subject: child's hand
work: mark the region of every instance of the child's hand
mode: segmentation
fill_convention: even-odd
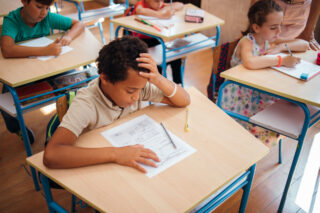
[[[139,58],[137,58],[137,60],[139,63],[139,65],[137,66],[142,67],[147,69],[151,72],[148,73],[144,72],[139,72],[139,74],[143,77],[147,78],[149,82],[154,84],[157,85],[161,76],[158,71],[156,62],[155,61],[151,56],[150,54],[146,53],[141,53]]]
[[[43,55],[52,55],[57,56],[61,53],[62,49],[62,48],[61,44],[60,44],[58,39],[57,38],[54,42],[47,46],[46,46],[45,50],[45,54]]]
[[[59,39],[59,43],[63,46],[66,46],[70,44],[72,40],[69,36],[65,35],[60,41]]]
[[[161,18],[165,19],[169,19],[170,18],[175,14],[175,10],[173,9],[172,11],[170,7],[166,7],[162,9],[161,12]]]
[[[301,59],[297,57],[291,56],[286,56],[282,58],[282,64],[280,65],[287,67],[293,67],[297,64],[301,62],[300,61]]]
[[[115,162],[118,164],[131,167],[145,173],[146,171],[142,166],[137,163],[141,163],[149,166],[156,167],[156,164],[152,161],[148,160],[151,159],[157,162],[159,162],[160,161],[156,154],[151,150],[145,148],[141,145],[136,145],[132,146],[127,146],[118,148],[116,152],[116,158]]]
[[[175,11],[179,11],[179,10],[183,9],[184,5],[183,3],[179,2],[174,2],[173,1],[172,6]]]
[[[275,54],[280,53],[285,50],[283,48],[283,47],[279,45],[275,45],[277,46],[274,46],[270,48],[262,54],[264,55],[271,54]]]

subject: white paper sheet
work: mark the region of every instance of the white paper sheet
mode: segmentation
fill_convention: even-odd
[[[145,148],[149,148],[156,153],[160,160],[160,162],[156,162],[157,168],[152,167],[140,164],[145,168],[147,172],[147,176],[151,178],[156,175],[182,160],[197,151],[195,149],[173,134],[169,131],[168,131],[175,144],[177,148],[175,149],[164,131],[160,124],[156,122],[152,119],[146,115],[142,115],[123,124],[109,130],[105,131],[101,133],[113,146],[117,147],[121,147],[131,145],[139,144],[144,145]]]
[[[34,39],[30,41],[28,41],[24,43],[18,45],[24,46],[33,47],[42,47],[47,46],[52,43],[54,42],[54,41],[46,37],[39,37],[41,38]],[[74,49],[69,46],[63,46],[60,55],[62,55],[73,50]],[[55,57],[56,56],[38,56],[34,58],[36,58],[40,60],[45,61]]]
[[[320,73],[320,66],[317,65],[309,62],[307,61],[301,60],[301,62],[294,67],[293,68],[283,67],[285,66],[277,67],[271,67],[274,69],[279,71],[296,78],[304,80],[308,80]],[[287,55],[284,54],[276,54],[283,57]],[[275,55],[267,55],[270,56],[277,56]]]
[[[138,15],[139,18],[146,20],[157,26],[161,28],[168,29],[174,26],[177,21],[177,18],[179,17],[175,16],[175,15],[168,19],[161,19],[153,17],[148,16]]]

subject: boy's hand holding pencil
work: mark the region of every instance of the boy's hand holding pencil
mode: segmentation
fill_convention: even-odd
[[[60,54],[62,50],[62,45],[60,44],[58,39],[57,38],[54,42],[45,47],[44,52],[43,56],[44,55],[49,56],[56,56],[60,55]]]

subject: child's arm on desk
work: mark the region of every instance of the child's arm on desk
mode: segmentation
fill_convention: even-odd
[[[297,64],[300,63],[300,58],[292,56],[287,56],[283,57],[280,59],[276,56],[272,57],[268,56],[254,56],[252,52],[253,48],[253,45],[251,41],[247,39],[242,39],[240,42],[239,47],[237,50],[236,54],[239,54],[243,65],[245,67],[248,69],[260,69],[269,67],[274,66],[278,66],[280,63],[280,66],[293,67]]]
[[[159,162],[159,159],[154,152],[139,145],[122,147],[87,148],[77,147],[74,144],[77,138],[75,134],[66,128],[62,127],[58,127],[45,149],[44,153],[43,162],[47,167],[52,168],[70,168],[107,163],[116,163],[122,165],[131,167],[136,169],[142,172],[146,172],[144,168],[137,163],[140,163],[151,166],[156,167],[155,163],[149,159]]]
[[[1,50],[4,58],[22,58],[32,56],[43,56],[52,55],[57,56],[61,53],[62,48],[61,44],[57,40],[53,43],[47,46],[43,47],[30,47],[17,45],[14,41],[12,37],[8,36],[3,36],[1,39]]]
[[[287,52],[288,48],[287,50],[286,44],[288,46],[291,51],[298,52],[304,52],[308,50],[309,48],[309,44],[308,42],[301,39],[295,39],[291,40],[278,40],[272,44],[271,43],[271,48],[265,53],[268,54],[274,54],[282,52]]]
[[[176,11],[178,11],[182,9],[183,8],[183,4],[179,2],[174,2],[176,3],[172,3],[172,9],[170,5],[171,4],[164,4],[166,5],[162,8],[158,10],[154,10],[149,8],[145,8],[141,5],[138,5],[136,8],[136,14],[138,15],[142,15],[159,18],[162,19],[167,19],[172,17]]]
[[[72,20],[72,22],[70,30],[66,32],[66,33],[60,41],[59,39],[59,43],[63,46],[69,45],[72,41],[73,40],[84,31],[85,27],[85,25],[81,22],[77,20]]]
[[[165,103],[173,106],[180,107],[184,107],[189,105],[190,103],[190,97],[188,93],[180,86],[177,85],[171,81],[159,74],[156,63],[150,54],[144,53],[140,54],[140,58],[136,60],[140,62],[139,66],[147,69],[150,70],[150,73],[142,72],[140,72],[140,75],[148,79],[150,83],[151,83],[158,87],[167,97],[165,97],[162,101],[162,103]]]

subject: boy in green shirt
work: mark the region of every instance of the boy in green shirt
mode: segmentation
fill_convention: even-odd
[[[1,48],[3,56],[7,58],[16,57],[41,56],[52,55],[56,56],[60,54],[62,46],[71,44],[69,43],[84,30],[84,24],[76,20],[52,13],[49,12],[49,7],[53,4],[54,0],[21,0],[23,7],[22,7],[10,12],[8,16],[4,17],[4,20],[2,29]],[[52,29],[68,31],[61,40],[57,39],[54,43],[44,47],[30,47],[20,46],[15,43],[49,35]]]
[[[52,13],[49,12],[49,7],[53,4],[54,0],[21,0],[23,7],[22,7],[10,12],[8,16],[4,17],[1,38],[1,49],[2,53],[5,58],[12,58],[34,56],[59,55],[63,45],[69,45],[73,39],[77,37],[80,33],[84,31],[84,24],[76,20]],[[47,46],[43,47],[30,47],[22,46],[15,44],[18,42],[49,35],[52,29],[68,31],[61,40],[59,39]],[[7,128],[11,132],[21,135],[21,131],[18,122],[15,118],[4,112],[2,112]],[[31,129],[27,128],[30,143],[34,143],[34,136]],[[2,93],[8,92],[8,88],[4,87]]]

